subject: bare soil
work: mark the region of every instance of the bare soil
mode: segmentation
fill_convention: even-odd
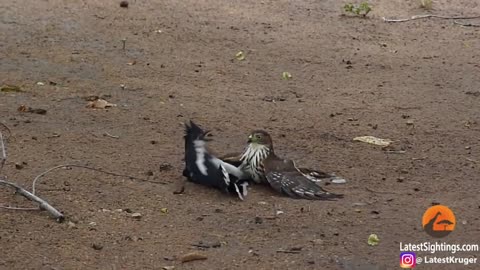
[[[452,20],[428,19],[386,24],[380,17],[405,17],[417,14],[480,15],[480,2],[435,0],[432,11],[424,11],[416,1],[370,1],[373,11],[365,18],[341,16],[344,2],[330,0],[320,1],[129,1],[129,8],[121,8],[118,1],[0,0],[0,85],[18,85],[24,92],[0,92],[0,121],[12,130],[8,143],[8,160],[1,174],[29,189],[33,178],[44,170],[60,164],[81,164],[163,183],[157,184],[80,169],[58,170],[46,175],[38,185],[38,194],[65,213],[67,221],[59,225],[44,212],[0,210],[0,269],[160,269],[169,265],[181,269],[398,269],[400,243],[435,241],[422,230],[421,217],[428,207],[437,202],[451,207],[457,218],[456,230],[441,240],[450,243],[480,243],[479,163],[480,159],[480,28],[455,25]],[[263,128],[272,134],[278,154],[294,159],[303,166],[334,172],[348,179],[348,184],[326,186],[332,191],[345,194],[345,198],[334,202],[295,200],[277,195],[265,187],[253,186],[246,201],[189,182],[183,195],[172,194],[183,181],[183,122],[189,118],[213,132],[212,148],[218,153],[241,151],[250,130]],[[365,134],[393,140],[391,150],[351,140]],[[32,206],[26,200],[1,187],[0,202],[7,205]],[[105,110],[86,108],[89,96],[99,96],[118,105]],[[206,260],[180,263],[182,255],[196,251],[208,256]],[[475,266],[421,265],[422,269],[475,269]],[[45,115],[17,111],[20,105],[47,110]],[[367,237],[374,232],[380,239],[379,246],[368,246]],[[200,242],[220,247],[202,248],[192,246]],[[245,52],[245,61],[234,59],[238,51]],[[292,80],[281,79],[284,71],[292,73]],[[141,219],[132,218],[132,213],[141,213]],[[461,254],[479,257],[479,252]]]

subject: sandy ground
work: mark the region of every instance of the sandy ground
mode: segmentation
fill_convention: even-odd
[[[421,217],[427,208],[436,202],[449,206],[458,218],[455,231],[441,240],[450,243],[480,243],[479,163],[480,159],[480,28],[455,25],[452,20],[431,19],[392,24],[384,23],[380,17],[401,17],[425,13],[415,1],[370,1],[373,11],[365,18],[341,16],[343,1],[130,1],[128,8],[121,8],[118,1],[0,0],[0,85],[18,85],[23,92],[0,92],[0,121],[12,130],[8,137],[8,160],[1,174],[28,188],[34,177],[50,167],[62,164],[79,164],[165,183],[157,184],[80,169],[58,170],[46,175],[37,186],[37,193],[65,213],[67,221],[59,225],[44,212],[0,210],[0,269],[161,269],[166,266],[187,269],[398,269],[399,243],[435,241],[422,230]],[[245,202],[188,182],[184,195],[172,194],[183,180],[183,122],[190,118],[214,133],[212,147],[219,153],[241,151],[250,130],[263,128],[272,134],[278,154],[297,160],[300,165],[338,173],[349,180],[346,185],[330,185],[326,188],[346,196],[337,202],[316,202],[284,198],[261,186],[254,186]],[[433,15],[480,15],[480,2],[434,0]],[[362,134],[392,139],[392,153],[373,145],[351,141]],[[0,202],[7,205],[32,206],[26,200],[4,188],[0,189]],[[86,108],[89,96],[100,96],[118,106],[104,110]],[[207,259],[182,264],[178,259],[190,252],[201,252]],[[479,269],[474,266],[422,265],[422,269]],[[20,105],[48,111],[45,115],[17,111]],[[374,232],[380,239],[379,246],[368,246],[367,237]],[[193,246],[200,242],[221,245],[203,249]],[[234,58],[238,50],[246,53],[243,62]],[[284,71],[292,73],[292,80],[281,79]],[[458,254],[479,258],[479,252]],[[141,213],[141,219],[133,218],[131,213]],[[295,253],[277,252],[294,248]]]

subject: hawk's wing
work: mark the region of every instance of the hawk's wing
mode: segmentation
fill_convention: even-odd
[[[263,163],[266,178],[269,184],[277,191],[293,198],[299,198],[315,200],[331,200],[343,197],[343,195],[335,194],[328,192],[303,175],[295,166],[292,160],[271,159],[269,158]]]

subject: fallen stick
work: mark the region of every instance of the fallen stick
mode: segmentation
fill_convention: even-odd
[[[469,16],[471,17],[465,16],[455,16],[449,17],[451,16],[446,16],[430,14],[426,14],[424,15],[416,15],[409,17],[411,18],[398,19],[394,19],[383,17],[382,16],[383,21],[388,22],[404,22],[421,19],[430,18],[449,19],[457,20],[462,19],[475,19],[480,18],[480,16]]]
[[[52,171],[61,168],[68,168],[73,167],[82,168],[99,172],[110,175],[122,177],[126,177],[142,181],[160,184],[167,184],[163,182],[152,181],[131,176],[106,171],[99,169],[81,165],[67,164],[69,165],[60,165],[49,169],[45,171],[39,175],[34,178],[32,185],[32,192],[30,192],[20,186],[21,185],[4,180],[6,178],[0,179],[0,185],[6,186],[15,189],[16,193],[17,193],[30,200],[39,204],[39,208],[29,208],[15,207],[3,205],[0,205],[0,208],[4,209],[13,210],[45,210],[51,214],[58,222],[62,222],[65,218],[63,214],[52,206],[47,202],[36,195],[35,194],[35,189],[37,181],[43,176]],[[2,132],[0,132],[0,173],[5,163],[7,158],[6,149]],[[0,122],[0,126],[4,126],[11,133],[7,126]]]
[[[0,147],[2,155],[1,153],[0,158],[0,172],[1,172],[6,161],[7,156],[6,155],[5,145],[4,144],[2,132],[0,132]]]
[[[380,191],[374,190],[368,187],[365,187],[366,190],[373,193],[384,194],[394,194],[398,195],[399,193],[387,191]]]
[[[466,156],[466,160],[467,160],[474,163],[478,163],[478,161],[474,159],[468,158]]]
[[[293,254],[298,254],[301,252],[298,250],[286,250],[280,249],[275,251],[278,253],[282,253]]]
[[[107,132],[105,132],[104,135],[105,136],[112,138],[118,139],[120,137],[118,136],[112,135]]]
[[[46,210],[48,212],[60,223],[64,220],[64,215],[59,211],[52,206],[47,202],[39,197],[28,191],[18,185],[14,183],[3,180],[0,180],[0,185],[3,185],[9,187],[14,188],[16,192],[17,193],[32,201],[33,201],[39,204],[40,209]]]
[[[2,205],[0,205],[0,208],[10,210],[27,211],[36,211],[43,210],[39,207],[34,207],[30,208],[22,207],[17,207]]]
[[[387,154],[404,154],[407,152],[403,150],[385,150],[384,152]]]

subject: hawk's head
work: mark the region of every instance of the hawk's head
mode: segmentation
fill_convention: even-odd
[[[266,182],[263,170],[263,162],[270,154],[274,154],[272,140],[270,136],[267,132],[260,130],[254,130],[248,137],[248,144],[240,159],[243,163],[239,166],[248,173],[252,178],[255,182],[259,183],[265,180]]]
[[[273,144],[271,137],[266,131],[260,130],[254,130],[248,137],[248,143],[251,144],[256,144],[266,146],[269,148],[272,148]]]

